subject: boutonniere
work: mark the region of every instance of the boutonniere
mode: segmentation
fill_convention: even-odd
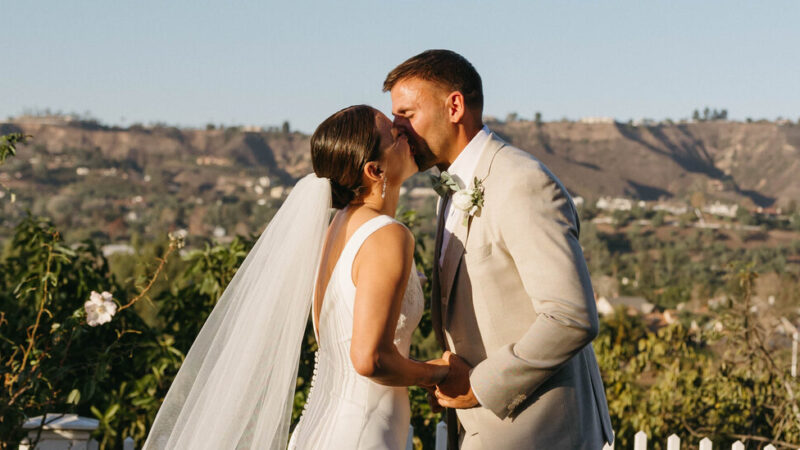
[[[460,188],[458,184],[448,172],[444,171],[437,177],[434,183],[434,190],[442,196],[445,196],[449,190],[453,192],[452,198],[453,206],[460,210],[464,213],[464,225],[468,223],[469,218],[479,213],[483,206],[484,202],[484,189],[481,181],[475,176],[472,186],[467,188]]]
[[[442,197],[446,197],[450,191],[456,192],[460,189],[457,182],[452,177],[448,172],[442,171],[439,176],[430,175],[433,188],[438,195]]]

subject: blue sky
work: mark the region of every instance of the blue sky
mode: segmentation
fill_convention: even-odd
[[[793,0],[755,1],[482,1],[466,0],[222,2],[194,1],[1,1],[4,29],[0,41],[3,66],[0,78],[0,118],[20,114],[27,108],[87,112],[109,124],[165,122],[186,127],[209,124],[279,125],[286,119],[298,130],[310,132],[328,115],[349,104],[368,103],[389,113],[391,103],[380,87],[387,72],[408,57],[428,48],[450,48],[466,56],[483,77],[486,114],[503,118],[511,111],[528,118],[540,110],[546,120],[610,115],[621,120],[646,117],[657,119],[689,117],[695,107],[727,108],[732,118],[800,118],[800,2]]]

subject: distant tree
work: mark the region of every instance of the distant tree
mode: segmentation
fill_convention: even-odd
[[[711,116],[711,120],[727,120],[727,116],[728,114],[726,109],[717,110],[716,108],[712,110]]]
[[[710,111],[709,107],[705,107],[703,111],[702,121],[706,121],[710,119]]]
[[[653,217],[651,223],[653,227],[660,227],[664,225],[665,221],[666,214],[664,210],[659,210]]]
[[[788,203],[788,204],[785,209],[785,213],[788,215],[791,215],[798,211],[798,207],[797,200],[793,199]]]
[[[282,125],[282,132],[286,134],[289,134],[291,131],[290,125],[289,121],[284,121]]]
[[[206,126],[206,130],[213,130],[217,127],[212,123],[208,123]]]
[[[693,208],[702,208],[706,203],[706,199],[704,193],[697,191],[692,194],[690,198],[690,203]]]
[[[613,225],[615,230],[627,226],[634,218],[632,211],[616,210],[612,213]]]
[[[537,126],[541,126],[542,122],[542,115],[541,113],[537,111],[534,116],[534,120]],[[799,121],[800,123],[800,120]]]
[[[692,120],[696,122],[699,122],[701,119],[699,111],[696,108],[693,112],[692,116]]]
[[[743,207],[739,207],[737,210],[736,215],[737,222],[744,225],[753,225],[756,223],[756,219],[750,211]]]
[[[519,118],[518,113],[514,112],[510,112],[512,113],[507,114],[505,122],[507,123],[516,122]]]
[[[636,219],[644,219],[647,213],[646,209],[637,205],[633,207],[631,211],[631,215]]]

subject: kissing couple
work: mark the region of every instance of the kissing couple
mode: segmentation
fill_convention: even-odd
[[[408,385],[427,388],[433,409],[446,408],[449,449],[600,449],[614,440],[603,385],[591,342],[598,334],[598,319],[590,278],[579,241],[579,220],[573,201],[561,182],[537,158],[508,144],[482,124],[483,93],[480,75],[463,56],[448,50],[428,50],[407,60],[388,73],[382,88],[391,94],[393,121],[374,108],[355,105],[333,114],[318,127],[309,141],[314,172],[299,181],[233,277],[197,337],[170,388],[150,430],[144,449],[285,449],[287,444],[301,345],[310,312],[318,348],[310,390],[302,416],[288,443],[288,449],[406,449],[410,419]],[[434,166],[441,171],[431,302],[433,328],[444,353],[441,359],[422,362],[408,358],[412,334],[422,316],[425,301],[414,261],[414,235],[394,217],[403,181]]]

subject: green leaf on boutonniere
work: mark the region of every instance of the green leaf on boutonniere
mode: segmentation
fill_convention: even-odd
[[[440,196],[444,197],[451,192],[455,192],[459,191],[459,187],[457,183],[447,171],[443,171],[438,177],[431,174],[431,181],[433,188]]]

